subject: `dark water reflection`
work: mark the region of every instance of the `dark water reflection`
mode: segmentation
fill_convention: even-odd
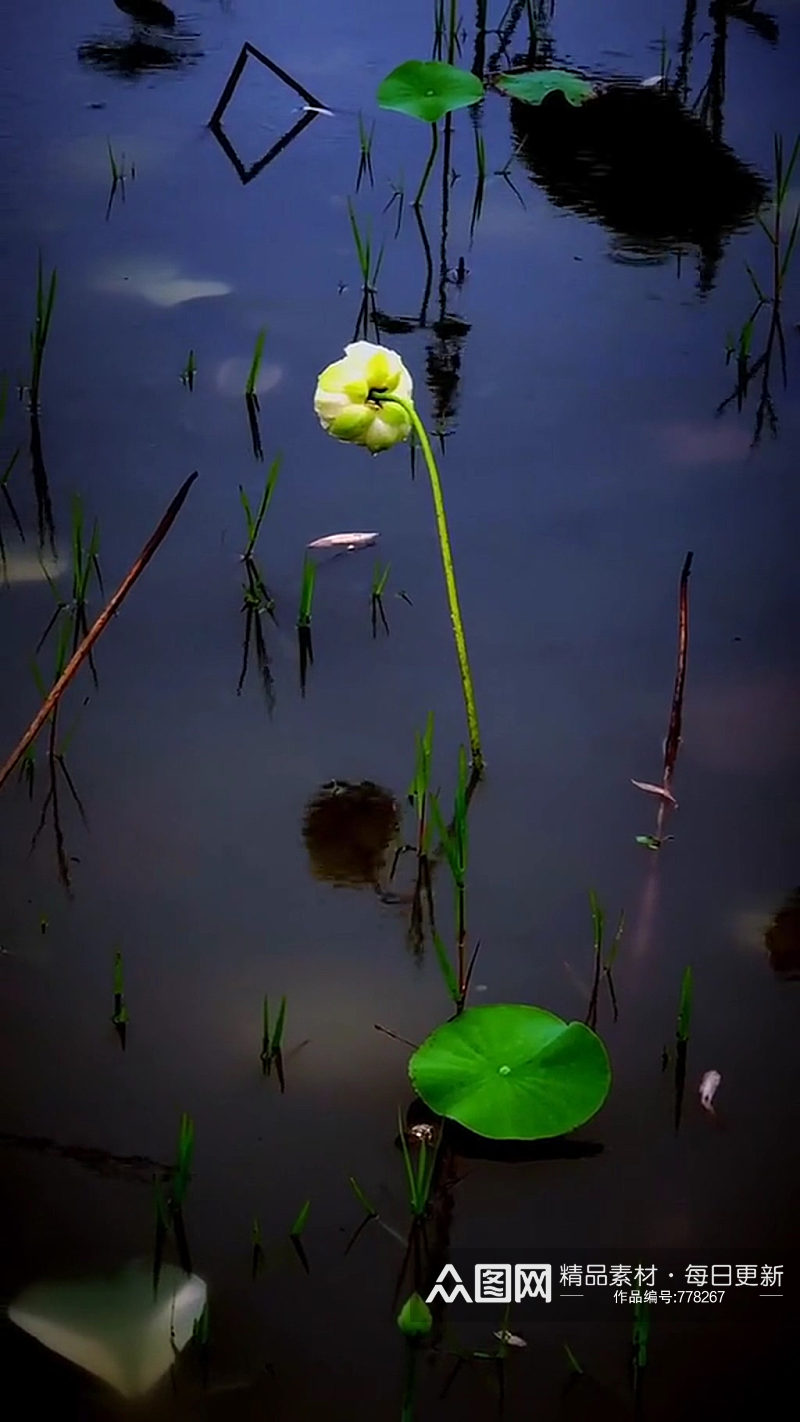
[[[385,256],[365,315],[404,357],[440,458],[489,773],[471,801],[467,917],[476,1001],[529,1001],[582,1020],[593,985],[589,887],[625,930],[614,971],[619,1021],[601,992],[598,1025],[613,1058],[614,1086],[601,1115],[569,1139],[520,1152],[455,1135],[432,1221],[431,1246],[495,1250],[556,1240],[643,1257],[649,1247],[755,1249],[789,1264],[798,1211],[797,974],[798,575],[796,264],[784,288],[786,386],[774,337],[770,395],[780,420],[751,448],[762,366],[745,397],[725,404],[735,373],[724,357],[754,305],[747,267],[768,283],[771,251],[753,216],[772,172],[774,132],[794,138],[800,9],[672,3],[663,15],[670,80],[682,102],[638,85],[661,68],[661,19],[637,2],[537,4],[531,41],[525,4],[499,5],[478,50],[496,67],[518,57],[571,64],[609,84],[596,128],[580,112],[522,111],[494,94],[450,124],[419,220],[410,210],[430,136],[402,115],[374,114],[375,84],[396,62],[432,48],[429,8],[286,6],[196,0],[159,28],[139,5],[30,3],[9,24],[0,91],[2,326],[10,389],[26,372],[38,249],[59,280],[36,427],[12,398],[0,430],[0,471],[19,445],[8,487],[25,539],[0,500],[9,587],[0,587],[0,746],[7,755],[39,705],[30,661],[55,603],[36,554],[53,539],[55,591],[69,600],[72,495],[100,525],[103,577],[115,588],[188,469],[200,474],[173,530],[97,647],[98,688],[79,677],[58,718],[63,751],[90,825],[59,777],[61,829],[74,897],[62,892],[50,823],[29,852],[48,785],[47,744],[37,747],[33,801],[26,780],[4,786],[0,811],[0,997],[2,1296],[7,1304],[37,1280],[97,1279],[151,1250],[156,1220],[151,1178],[172,1165],[182,1111],[197,1134],[185,1211],[195,1269],[209,1289],[209,1377],[189,1342],[172,1377],[136,1406],[146,1419],[399,1417],[405,1364],[394,1299],[409,1223],[397,1111],[409,1104],[408,1052],[452,1011],[431,947],[428,904],[412,935],[414,855],[393,856],[417,831],[406,809],[416,736],[434,712],[433,788],[449,808],[464,715],[424,470],[402,449],[371,459],[322,435],[310,406],[316,376],[350,338],[362,294],[346,199]],[[781,1383],[785,1320],[770,1312],[743,1328],[654,1318],[644,1415],[731,1415],[744,1398],[765,1407]],[[630,1416],[629,1318],[567,1338],[586,1372],[571,1386],[560,1328],[514,1326],[530,1345],[509,1360],[507,1418]],[[7,1389],[82,1422],[123,1415],[110,1392],[4,1319],[0,1347]],[[687,547],[694,550],[683,734],[664,849],[646,850],[658,807],[630,781],[659,778],[674,673],[678,578]],[[496,1375],[475,1363],[451,1382],[450,1339],[420,1370],[420,1419],[496,1416]],[[319,563],[313,606],[314,666],[299,694],[296,623],[303,557],[311,539],[357,529],[379,531],[377,546]],[[298,95],[257,72],[245,75],[223,122],[239,168],[206,125],[245,41],[258,45],[333,111],[309,118]],[[253,509],[278,451],[282,468],[257,546],[259,643],[243,604],[241,484]],[[695,979],[680,1129],[675,1133],[674,1071],[662,1071],[687,965]],[[264,998],[286,1002],[286,1092],[261,1070]],[[255,340],[266,329],[257,459],[241,398]],[[357,182],[359,109],[375,122],[375,189]],[[137,172],[108,224],[108,142]],[[431,873],[438,932],[453,941],[452,889],[441,859]],[[371,635],[375,567],[391,566],[383,598],[392,635]],[[116,953],[125,966],[126,1051],[112,1023]],[[487,1352],[501,1317],[464,1329],[457,1342]],[[488,174],[474,223],[476,124],[486,143]],[[305,1274],[286,1236],[308,1198]],[[700,1106],[698,1083],[709,1069],[721,1073],[714,1118]],[[364,1213],[350,1177],[379,1212],[344,1255]],[[268,1266],[251,1277],[255,1220]],[[763,311],[754,330],[754,360],[771,327]],[[180,383],[190,350],[197,364],[192,390]],[[37,656],[48,679],[51,642]]]
[[[399,806],[391,793],[369,781],[353,784],[331,780],[318,791],[307,806],[303,823],[303,833],[312,872],[316,878],[340,886],[379,885],[386,863],[389,846],[399,830]]]
[[[111,35],[94,37],[83,42],[77,50],[79,61],[103,73],[116,75],[126,79],[137,79],[143,75],[160,70],[176,71],[195,63],[203,56],[194,45],[192,36],[176,37],[174,41],[159,42],[137,35],[122,40]]]
[[[197,64],[204,52],[199,48],[199,35],[176,19],[175,12],[159,0],[114,0],[115,7],[131,21],[128,33],[124,35],[110,31],[86,39],[78,47],[78,60],[106,74],[114,74],[126,80],[134,80],[158,70],[180,70],[190,64]]]
[[[100,33],[87,38],[78,46],[77,55],[81,63],[106,74],[134,80],[158,70],[178,71],[197,62],[203,57],[198,34],[179,20],[170,8],[156,0],[114,0],[115,7],[131,21],[127,35],[112,31]]]
[[[665,260],[688,247],[698,250],[699,288],[706,293],[714,286],[727,237],[751,220],[767,194],[765,184],[672,95],[622,84],[610,86],[587,106],[576,108],[555,96],[536,109],[516,102],[511,105],[512,130],[523,161],[554,203],[598,220],[617,236],[616,250]]]
[[[778,911],[766,930],[764,936],[765,946],[773,969],[779,976],[793,979],[800,978],[800,889],[795,889]]]

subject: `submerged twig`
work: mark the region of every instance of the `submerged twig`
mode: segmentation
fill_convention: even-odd
[[[679,590],[679,622],[677,663],[667,738],[665,742],[664,759],[663,788],[668,791],[671,778],[674,771],[681,740],[682,716],[688,649],[688,584],[694,554],[690,551],[686,555],[681,574]]]
[[[209,127],[214,127],[218,125],[226,108],[232,97],[246,64],[247,58],[251,56],[263,65],[304,99],[311,109],[324,111],[325,107],[320,101],[286,71],[277,65],[260,50],[248,42],[244,42],[209,122]]]
[[[690,550],[686,555],[681,573],[679,589],[678,642],[676,668],[667,734],[664,744],[662,779],[661,786],[634,780],[633,784],[639,788],[659,796],[659,804],[655,834],[638,836],[638,842],[652,849],[659,849],[664,841],[664,827],[667,810],[676,807],[671,785],[681,742],[682,722],[689,640],[689,610],[688,587],[693,558],[693,554]]]
[[[83,639],[51,690],[25,733],[0,771],[0,789],[51,715],[64,691],[90,653],[92,648],[169,531],[198,475],[196,470],[184,482],[156,528],[120,585]]]

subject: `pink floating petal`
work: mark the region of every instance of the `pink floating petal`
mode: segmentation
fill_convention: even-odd
[[[648,782],[643,782],[633,779],[630,782],[637,788],[660,797],[669,803],[677,809],[677,802],[669,790],[663,786],[659,786]]]
[[[327,549],[344,548],[351,550],[367,547],[375,543],[379,536],[379,532],[350,532],[327,535],[311,542],[307,546],[311,549]]]
[[[517,1348],[527,1348],[527,1343],[522,1337],[504,1329],[501,1329],[494,1332],[493,1336],[509,1346]]]
[[[722,1078],[719,1072],[712,1069],[704,1074],[700,1083],[699,1092],[701,1104],[705,1109],[713,1114],[713,1100]]]

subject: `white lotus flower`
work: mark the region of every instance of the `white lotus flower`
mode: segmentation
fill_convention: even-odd
[[[323,427],[336,438],[365,446],[374,454],[408,438],[412,425],[407,412],[398,404],[380,401],[377,396],[394,396],[411,401],[413,386],[411,375],[395,351],[366,341],[358,341],[345,347],[345,356],[327,367],[319,376],[314,399],[314,409]]]

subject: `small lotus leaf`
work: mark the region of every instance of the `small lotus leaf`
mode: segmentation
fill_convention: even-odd
[[[496,82],[497,87],[513,98],[534,105],[539,105],[551,93],[560,92],[571,105],[578,107],[596,95],[595,86],[578,75],[562,69],[548,69],[518,73],[511,73],[499,76]]]
[[[378,88],[377,99],[380,107],[404,113],[428,122],[434,122],[447,113],[477,103],[484,95],[483,83],[472,73],[442,62],[410,60],[402,64],[385,77]]]
[[[602,1105],[610,1089],[611,1071],[606,1049],[600,1038],[583,1023],[568,1023],[541,1008],[517,1004],[497,1004],[472,1008],[437,1028],[418,1048],[409,1061],[409,1076],[418,1095],[433,1110],[481,1136],[498,1140],[531,1140],[563,1135],[592,1117]]]

